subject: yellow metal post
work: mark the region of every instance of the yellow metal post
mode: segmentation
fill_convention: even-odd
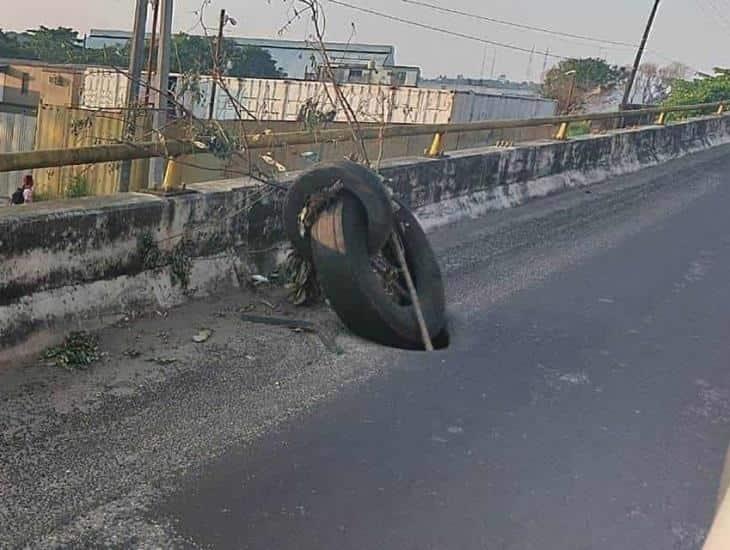
[[[661,112],[656,120],[655,124],[661,126],[665,125],[666,121],[666,112]]]
[[[569,123],[567,122],[562,122],[560,125],[558,130],[554,137],[555,140],[566,140],[568,136],[568,129]]]
[[[168,192],[177,190],[180,188],[181,178],[181,174],[180,165],[176,162],[174,158],[170,158],[167,162],[162,188],[163,192]]]
[[[443,132],[437,132],[434,136],[431,144],[429,148],[425,151],[425,155],[432,158],[441,156],[443,153]]]

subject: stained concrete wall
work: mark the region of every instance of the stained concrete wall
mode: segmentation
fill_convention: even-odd
[[[107,322],[125,311],[178,304],[192,296],[198,296],[241,284],[254,273],[269,273],[285,249],[280,213],[284,191],[242,179],[194,185],[196,193],[166,199],[141,193],[43,203],[0,209],[0,351],[0,362],[9,349],[54,326],[77,327],[86,320]],[[430,227],[489,210],[518,205],[532,198],[595,182],[730,141],[730,117],[710,117],[668,126],[622,131],[563,142],[541,141],[507,149],[486,148],[462,151],[441,159],[407,158],[385,162],[381,171],[398,196],[413,207]],[[175,282],[175,267],[154,268],[148,258],[173,251],[182,241],[185,250],[176,257],[190,260],[190,283],[186,289]],[[156,243],[155,250],[140,245],[141,235]]]

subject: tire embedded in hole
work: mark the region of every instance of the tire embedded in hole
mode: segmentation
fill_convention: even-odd
[[[400,275],[390,276],[391,287],[385,284],[382,276],[383,266],[397,266],[387,244],[374,256],[368,250],[367,213],[357,197],[344,191],[338,200],[321,213],[311,229],[312,256],[321,286],[332,307],[346,326],[357,335],[384,345],[407,349],[423,349],[423,342],[413,307],[404,289]],[[445,328],[445,293],[440,269],[434,253],[423,230],[414,215],[405,206],[394,212],[394,227],[403,244],[407,261],[419,298],[425,322],[432,339],[438,337]],[[372,264],[375,258],[377,264],[382,260],[380,266]]]
[[[378,175],[364,166],[348,160],[322,163],[302,173],[288,190],[283,207],[283,221],[286,234],[297,253],[306,259],[311,260],[310,232],[305,228],[303,232],[299,218],[304,209],[312,206],[311,199],[326,193],[338,184],[344,190],[357,197],[365,209],[367,218],[365,227],[369,252],[374,253],[381,249],[388,239],[393,228],[393,214],[390,198]]]

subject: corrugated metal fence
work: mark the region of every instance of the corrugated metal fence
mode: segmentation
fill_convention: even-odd
[[[123,110],[90,109],[43,105],[39,110],[35,149],[58,149],[120,142],[123,128]],[[118,192],[121,168],[120,161],[100,164],[41,169],[34,171],[38,194],[46,198],[57,198],[81,195],[105,195]],[[266,153],[290,171],[309,167],[316,161],[338,159],[360,151],[350,140],[339,142],[317,142],[313,136],[313,143],[292,146],[272,144]],[[188,184],[237,177],[250,173],[247,155],[239,155],[227,160],[218,159],[209,153],[178,159],[181,170],[181,182]],[[541,127],[447,133],[444,137],[447,149],[451,151],[492,144],[499,140],[525,141],[550,137],[553,128],[547,126]],[[423,154],[433,138],[431,134],[409,137],[396,137],[364,140],[371,161]],[[248,136],[259,134],[265,142],[265,135],[272,132],[283,133],[301,130],[301,124],[295,121],[265,121],[257,122],[223,121],[222,125],[234,136],[241,134],[243,125]],[[129,190],[136,191],[148,187],[149,160],[133,161]],[[165,128],[165,136],[174,139],[196,139],[189,123],[180,121]],[[136,125],[140,130],[138,138],[151,139],[151,113],[141,113]],[[251,158],[258,169],[268,169],[268,163],[260,162],[259,151]],[[334,122],[327,126],[346,128],[346,124]],[[377,126],[364,122],[365,126]]]
[[[124,116],[122,110],[95,110],[46,105],[41,105],[38,114],[38,126],[35,143],[35,149],[71,148],[119,142],[123,134]],[[121,167],[120,161],[89,165],[73,166],[35,170],[34,175],[38,192],[49,198],[64,197],[74,193],[96,195],[104,195],[118,192]],[[145,160],[133,161],[130,179],[130,190],[136,190],[146,187],[149,161]],[[141,114],[137,126],[143,129],[150,126],[146,121],[147,115]]]
[[[36,126],[36,117],[24,114],[0,112],[0,152],[17,152],[33,150]],[[22,173],[16,172],[0,173],[0,201],[5,201],[21,183]]]

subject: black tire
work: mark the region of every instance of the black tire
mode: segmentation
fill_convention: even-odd
[[[379,276],[372,270],[370,254],[364,238],[367,220],[365,210],[356,198],[344,193],[341,199],[322,212],[312,228],[312,256],[321,286],[333,309],[348,328],[357,335],[384,345],[407,349],[423,349],[422,338],[412,305],[401,305],[387,293]],[[423,230],[414,215],[406,207],[395,212],[395,228],[403,242],[407,262],[416,286],[428,331],[433,339],[445,330],[445,297],[443,281],[437,260]]]
[[[301,235],[298,216],[307,203],[310,197],[330,187],[338,181],[342,182],[344,189],[359,200],[367,213],[367,222],[366,226],[368,249],[371,253],[375,253],[383,247],[393,229],[393,212],[389,196],[379,177],[366,167],[351,161],[325,162],[299,176],[288,190],[283,207],[283,222],[286,234],[295,250],[306,259],[311,260],[310,234]]]

